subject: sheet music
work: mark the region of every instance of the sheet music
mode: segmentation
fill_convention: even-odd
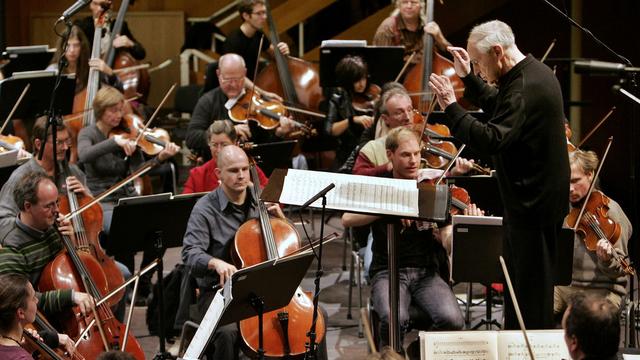
[[[527,331],[530,343],[536,360],[547,360],[570,359],[566,344],[564,340],[564,333],[562,329],[556,330],[531,330]],[[511,360],[528,360],[529,356],[522,332],[513,330],[515,331],[501,331],[498,342],[498,351],[501,355],[500,359]]]
[[[421,359],[438,360],[498,360],[497,345],[497,341],[498,333],[494,331],[459,331],[455,332],[420,332],[421,348]]]
[[[418,200],[419,196],[416,180],[410,180],[374,177],[322,172],[316,171],[289,169],[285,177],[283,189],[280,198],[281,203],[292,205],[301,205],[331,183],[336,184],[335,188],[327,193],[327,206],[333,209],[370,213],[418,217]],[[321,198],[310,206],[314,207],[321,207]]]

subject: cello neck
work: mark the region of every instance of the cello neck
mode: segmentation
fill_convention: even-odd
[[[278,252],[268,212],[264,203],[260,199],[261,192],[259,176],[258,177],[257,166],[252,159],[250,167],[251,181],[252,179],[254,193],[257,199],[259,218],[258,218],[260,225],[268,260],[278,258]]]
[[[429,92],[429,78],[432,72],[433,66],[433,53],[434,41],[433,37],[425,32],[423,38],[423,51],[422,64],[424,69],[423,73],[421,91],[425,93]],[[434,0],[426,0],[425,9],[426,16],[425,19],[425,25],[434,20]],[[430,96],[425,94],[420,96],[420,104],[419,109],[422,110],[427,108],[427,104],[431,100]]]
[[[272,16],[270,5],[268,0],[265,0],[265,5],[267,13],[267,17],[269,28],[269,38],[274,48],[274,56],[279,76],[280,82],[283,88],[285,101],[291,104],[299,104],[299,100],[293,83],[286,56],[281,53],[276,45],[280,42],[279,40],[278,33],[275,26],[275,22]]]

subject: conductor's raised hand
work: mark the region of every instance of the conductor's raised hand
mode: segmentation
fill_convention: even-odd
[[[468,53],[464,48],[458,47],[449,46],[447,49],[452,55],[454,59],[454,66],[456,73],[459,77],[466,77],[471,71],[471,62],[470,57]]]

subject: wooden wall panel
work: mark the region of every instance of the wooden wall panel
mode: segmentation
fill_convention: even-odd
[[[147,54],[145,61],[150,61],[153,67],[168,59],[172,59],[173,63],[167,68],[159,70],[151,74],[152,85],[148,104],[154,106],[159,103],[166,92],[174,82],[179,82],[179,52],[184,40],[184,12],[163,11],[161,12],[132,12],[127,15],[127,21],[132,32],[138,41],[145,47]],[[59,15],[54,13],[40,13],[32,15],[30,20],[32,37],[29,41],[30,44],[48,44],[51,48],[56,46],[57,37],[50,28]],[[165,107],[172,107],[173,101],[171,96]]]

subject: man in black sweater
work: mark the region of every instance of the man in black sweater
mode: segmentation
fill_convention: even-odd
[[[456,73],[463,79],[465,86],[465,98],[480,106],[491,117],[486,121],[480,121],[469,114],[455,101],[455,94],[447,77],[431,74],[430,84],[447,116],[447,124],[455,136],[475,150],[492,156],[504,207],[504,239],[503,252],[527,328],[551,328],[553,324],[553,270],[555,243],[568,208],[569,168],[563,124],[564,115],[561,90],[557,79],[549,68],[532,57],[523,55],[516,46],[513,33],[508,24],[495,20],[477,26],[470,32],[467,48],[448,47],[454,57]],[[505,329],[518,328],[512,300],[508,297],[505,312]],[[471,63],[475,67],[472,74]]]

